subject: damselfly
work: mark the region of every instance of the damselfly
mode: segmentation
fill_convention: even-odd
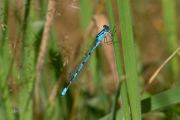
[[[86,57],[84,59],[78,66],[75,70],[74,72],[69,74],[69,82],[65,88],[63,90],[61,94],[61,96],[64,96],[66,93],[71,84],[72,84],[79,74],[82,69],[85,65],[94,51],[104,38],[104,42],[108,44],[107,38],[106,37],[108,36],[112,39],[113,34],[112,33],[110,30],[111,29],[107,26],[105,25],[104,24],[103,29],[100,33],[97,34],[96,39],[93,45],[89,51],[87,53]]]

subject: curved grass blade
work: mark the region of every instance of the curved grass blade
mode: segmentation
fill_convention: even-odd
[[[165,107],[175,104],[180,103],[180,95],[179,97],[180,90],[180,86],[176,87],[178,88],[171,89],[158,94],[152,96],[142,100],[141,102],[142,108],[142,113],[145,113],[153,111],[164,108]],[[101,120],[108,120],[110,118],[110,114],[107,115],[100,119]],[[118,115],[116,117],[118,119],[123,119],[123,116],[118,117],[120,116]],[[122,110],[118,110],[117,113],[118,114],[121,112],[122,112]]]

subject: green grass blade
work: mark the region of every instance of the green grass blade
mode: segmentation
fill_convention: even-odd
[[[163,92],[156,95],[154,95],[150,97],[143,100],[142,99],[141,105],[142,103],[142,113],[144,113],[156,110],[163,108],[167,106],[169,106],[173,104],[180,103],[180,97],[179,95],[180,91],[180,87],[179,87],[169,90]]]
[[[14,113],[13,109],[11,105],[10,91],[8,87],[7,86],[8,81],[11,75],[13,57],[12,52],[10,54],[11,49],[10,44],[9,38],[10,39],[8,35],[9,34],[8,23],[8,16],[7,16],[9,8],[9,1],[7,0],[2,2],[1,8],[2,12],[1,10],[0,23],[0,58],[0,93],[0,113],[1,119],[14,119]]]
[[[85,31],[87,27],[90,22],[91,18],[91,10],[90,1],[88,0],[80,0],[80,10],[81,8],[80,13],[81,21],[82,31],[84,32]]]
[[[116,34],[112,37],[114,37],[114,42],[117,42],[118,40],[118,43],[114,43],[114,45],[113,43],[115,57],[117,69],[118,75],[119,80],[120,78],[123,74],[122,65],[120,53],[120,48],[118,39]],[[126,119],[130,119],[129,106],[127,101],[128,101],[126,89],[125,82],[123,81],[120,86],[121,95],[124,114],[124,115]],[[113,28],[115,25],[113,13],[111,2],[110,0],[106,0],[106,3],[108,12],[108,16],[111,28]],[[113,119],[111,120],[115,119],[115,112],[117,111],[113,110],[116,108],[113,108],[111,119]],[[115,104],[114,102],[113,104]]]
[[[169,53],[173,53],[174,50],[178,47],[177,44],[178,46],[177,39],[177,31],[176,16],[175,5],[175,1],[173,0],[162,0],[162,8],[164,20],[165,32],[165,36],[163,37],[167,40],[169,47]],[[178,68],[179,68],[178,65],[178,59],[179,58],[175,57],[170,61],[171,67],[170,72],[173,78],[172,80],[175,81],[177,81],[179,77],[177,76],[179,75]]]
[[[142,108],[142,113],[152,112],[153,111],[164,108],[168,106],[170,106],[174,104],[180,103],[180,95],[179,97],[180,90],[180,86],[176,87],[178,88],[171,89],[158,94],[152,96],[142,100],[141,102]],[[107,115],[100,119],[101,120],[108,120],[110,118],[110,114]],[[117,117],[115,118],[122,119],[122,117],[115,116]],[[118,110],[117,114],[118,113],[119,113],[123,110]]]
[[[9,45],[9,41],[5,40],[3,44],[3,50],[1,55],[0,56],[0,67],[1,65],[0,70],[0,115],[3,120],[3,118],[6,119],[12,119],[14,118],[14,114],[13,110],[14,110],[11,105],[11,96],[9,88],[7,86],[8,81],[11,75],[12,66],[12,62],[13,58],[12,54],[8,53],[12,50],[11,49]]]
[[[127,87],[129,99],[130,106],[131,116],[133,120],[141,120],[141,110],[140,103],[139,86],[137,74],[137,69],[135,51],[133,34],[132,27],[131,15],[130,8],[130,1],[128,0],[118,0],[118,10],[120,22],[120,26],[122,38],[122,45],[124,58],[125,70]]]
[[[4,2],[2,7],[3,13],[3,14],[1,18],[1,22],[0,20],[1,24],[0,33],[1,38],[0,36],[0,56],[2,54],[3,46],[7,33],[6,27],[7,29],[7,24],[8,20],[7,22],[8,16],[7,18],[8,10],[8,2],[10,1],[7,0],[5,1]]]
[[[22,98],[17,100],[19,100],[19,104],[23,110],[23,115],[22,113],[21,118],[22,120],[26,118],[27,120],[31,119],[31,111],[28,110],[32,110],[32,100],[31,102],[32,93],[30,92],[33,87],[33,82],[35,75],[35,48],[34,44],[35,40],[35,34],[33,28],[33,15],[32,17],[34,11],[33,6],[30,4],[32,3],[31,0],[26,0],[25,3],[24,10],[23,21],[20,22],[20,26],[22,26],[22,35],[21,58],[21,64],[22,68],[20,70],[20,76],[19,83],[23,84],[22,85],[22,87],[20,89],[19,96],[24,97]],[[30,94],[27,94],[28,93]]]

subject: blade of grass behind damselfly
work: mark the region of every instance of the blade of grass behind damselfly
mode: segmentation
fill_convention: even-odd
[[[90,22],[91,18],[91,10],[90,1],[88,0],[80,0],[80,6],[81,10],[80,11],[81,24],[82,28],[81,26],[83,33],[85,31]]]
[[[98,94],[96,95],[100,97],[99,98],[102,103],[103,104],[98,104],[98,107],[104,109],[102,110],[106,110],[107,106],[105,105],[107,105],[107,101],[106,96],[104,91],[97,90],[103,87],[103,81],[98,81],[101,80],[102,80],[102,75],[99,69],[96,68],[98,68],[98,64],[96,63],[98,63],[96,54],[98,53],[96,51],[93,56],[92,61],[90,64],[91,72],[92,77],[94,86],[95,94]],[[81,17],[81,23],[83,31],[85,31],[85,30],[90,23],[91,17],[92,19],[91,12],[90,1],[87,1],[81,0],[80,4],[81,6],[80,5],[81,11],[80,9]],[[84,10],[85,9],[87,10]],[[93,40],[94,42],[94,39]],[[102,86],[99,86],[100,85]]]

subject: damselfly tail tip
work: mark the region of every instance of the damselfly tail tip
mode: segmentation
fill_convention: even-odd
[[[61,91],[61,96],[64,96],[66,93],[68,89],[69,88],[64,88],[62,92]]]

